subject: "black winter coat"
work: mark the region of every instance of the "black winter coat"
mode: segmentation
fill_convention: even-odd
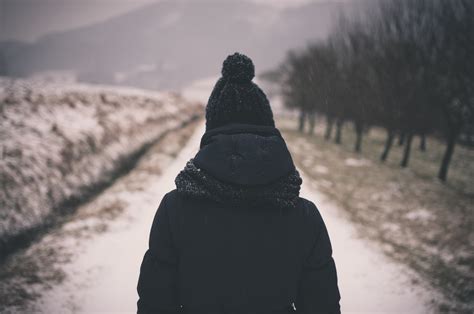
[[[286,313],[339,313],[339,295],[336,271],[328,234],[320,213],[312,202],[299,197],[301,179],[295,168],[284,141],[276,128],[248,125],[229,125],[205,133],[201,141],[201,149],[176,179],[177,189],[166,194],[157,211],[151,230],[148,250],[143,259],[138,286],[138,313],[195,313],[212,314],[237,313],[241,314]]]

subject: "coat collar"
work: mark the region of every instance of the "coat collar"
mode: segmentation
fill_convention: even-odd
[[[184,195],[214,200],[223,204],[266,206],[282,209],[295,207],[299,197],[299,193],[302,182],[301,178],[293,163],[291,156],[279,131],[275,127],[243,124],[232,124],[207,131],[202,137],[199,152],[187,164],[177,177],[175,181],[178,192]]]

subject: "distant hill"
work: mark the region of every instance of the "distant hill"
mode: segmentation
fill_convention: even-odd
[[[253,58],[259,72],[277,65],[289,49],[301,46],[325,36],[339,9],[350,9],[347,2],[312,3],[296,8],[279,9],[269,6],[256,4],[251,2],[210,0],[186,2],[182,1],[162,1],[102,22],[73,30],[47,35],[33,44],[9,43],[0,43],[0,75],[18,76],[22,77],[45,71],[74,71],[81,82],[126,85],[155,89],[177,89],[196,79],[218,74],[222,60],[229,54],[235,51],[246,53]]]

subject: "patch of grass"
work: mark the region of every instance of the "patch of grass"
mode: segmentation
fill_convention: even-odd
[[[378,158],[383,149],[385,134],[383,130],[374,128],[364,137],[363,150],[361,154],[354,153],[352,148],[356,138],[351,126],[347,125],[343,132],[343,143],[339,145],[324,140],[323,134],[324,125],[320,122],[315,135],[302,134],[296,131],[296,121],[281,120],[277,122],[297,164],[310,178],[314,180],[321,191],[340,204],[351,220],[355,222],[362,234],[369,238],[382,243],[385,253],[397,260],[407,264],[426,278],[432,286],[440,290],[446,296],[446,300],[439,300],[439,310],[472,311],[474,308],[474,216],[472,210],[474,198],[474,151],[457,145],[450,168],[447,183],[443,183],[435,177],[444,151],[444,144],[433,138],[427,138],[428,147],[426,153],[418,150],[418,139],[414,139],[409,167],[404,169],[399,166],[402,155],[402,148],[395,144],[386,163],[381,163]]]

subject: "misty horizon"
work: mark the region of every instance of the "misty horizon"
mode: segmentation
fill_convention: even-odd
[[[34,27],[35,23],[45,23],[55,11],[30,12],[35,18],[26,22],[19,17],[15,19],[15,14],[9,14],[4,24],[12,23],[26,28],[17,31],[27,31],[29,27],[37,30],[39,38],[32,42],[0,41],[0,76],[21,77],[69,77],[70,81],[100,84],[129,86],[158,90],[178,90],[194,81],[218,74],[216,61],[236,51],[248,54],[255,60],[258,74],[277,68],[289,51],[302,48],[327,36],[337,16],[342,12],[349,12],[356,7],[356,1],[311,1],[303,0],[292,2],[288,0],[273,2],[267,0],[225,1],[155,1],[143,0],[140,5],[135,4],[126,11],[110,17],[106,16],[100,5],[94,5],[90,2],[72,5],[69,0],[41,1],[33,6],[27,4],[32,0],[22,0],[15,4],[9,0],[4,0],[3,7],[23,8],[25,14],[41,3],[47,5],[41,7],[43,11],[57,3],[63,4],[55,10],[63,10],[59,17],[52,18],[50,26],[67,16],[66,11],[74,9],[73,15],[78,12],[74,21],[86,22],[83,15],[91,10],[96,18],[102,13],[102,20],[69,29],[75,22],[64,21],[56,25],[56,29],[39,36],[46,28]],[[192,57],[188,54],[190,47],[194,47]]]
[[[134,0],[136,1],[122,0],[114,1],[112,5],[108,0],[87,0],[79,2],[68,0],[0,0],[0,41],[17,41],[27,43],[33,43],[45,36],[52,34],[59,33],[93,25],[118,17],[150,5],[161,2],[169,2],[169,0]],[[314,2],[314,3],[337,2],[352,2],[357,0],[231,0],[235,2],[247,2],[274,7],[278,9],[297,7]],[[199,0],[198,2],[206,3],[213,2],[208,0]],[[188,2],[186,0],[180,2]]]

